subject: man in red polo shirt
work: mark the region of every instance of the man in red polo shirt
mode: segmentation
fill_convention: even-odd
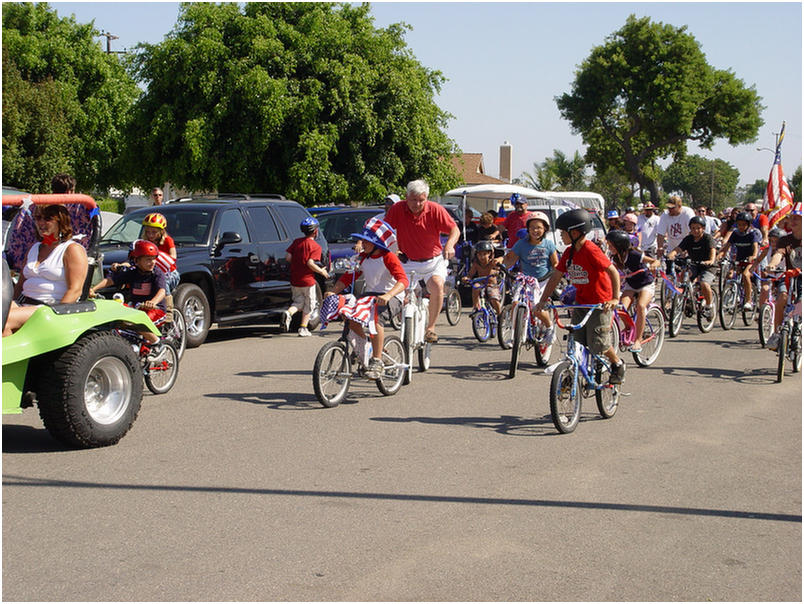
[[[455,256],[455,246],[460,234],[460,229],[444,207],[427,199],[429,194],[429,187],[423,179],[408,182],[405,200],[395,203],[386,213],[385,221],[396,230],[397,243],[406,273],[410,276],[411,272],[415,272],[417,280],[425,280],[430,295],[429,314],[425,337],[426,342],[433,343],[439,341],[434,326],[443,305],[444,291],[444,284],[447,274],[447,260]],[[447,234],[448,238],[442,250],[440,235]]]
[[[523,228],[527,229],[527,221],[530,215],[527,211],[527,199],[518,193],[511,194],[511,201],[514,205],[515,211],[510,213],[505,219],[504,226],[507,232],[507,242],[506,246],[509,250],[518,240],[517,232]]]

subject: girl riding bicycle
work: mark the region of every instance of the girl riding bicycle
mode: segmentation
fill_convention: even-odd
[[[475,256],[468,273],[463,279],[466,283],[477,277],[488,277],[485,287],[485,294],[498,316],[501,311],[501,298],[499,284],[497,278],[498,268],[503,259],[494,257],[494,245],[490,240],[478,241],[475,252]],[[472,292],[473,310],[480,310],[480,289],[473,288]]]
[[[331,290],[325,293],[325,298],[339,293],[353,284],[359,276],[363,274],[365,285],[365,296],[376,296],[376,305],[369,328],[372,347],[372,355],[365,375],[370,379],[378,379],[383,369],[381,357],[384,343],[384,329],[382,323],[378,318],[384,308],[392,297],[396,297],[402,302],[403,294],[409,283],[407,276],[397,255],[390,252],[390,247],[395,239],[395,232],[387,223],[375,217],[368,220],[361,233],[352,233],[351,237],[358,239],[362,242],[362,250],[358,257],[358,266],[356,270],[345,273],[333,286]],[[365,338],[364,326],[352,319],[347,319],[351,330],[360,338]]]

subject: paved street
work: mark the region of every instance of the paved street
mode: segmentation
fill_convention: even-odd
[[[688,322],[651,369],[630,364],[619,412],[610,420],[600,420],[593,400],[586,400],[582,421],[573,435],[557,435],[549,416],[549,379],[527,357],[515,380],[505,380],[510,353],[474,340],[466,316],[457,327],[442,326],[431,369],[392,397],[384,397],[369,383],[353,384],[352,398],[335,409],[323,409],[314,398],[310,374],[315,353],[326,340],[337,337],[338,324],[311,338],[279,334],[274,327],[215,329],[202,347],[187,351],[176,388],[163,397],[147,394],[134,429],[115,447],[88,451],[64,450],[47,435],[35,410],[3,418],[3,600],[303,600],[648,600],[652,601],[801,600],[801,378],[797,373],[775,384],[775,355],[759,349],[755,328],[702,334]]]

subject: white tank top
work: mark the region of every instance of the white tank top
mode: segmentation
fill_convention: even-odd
[[[24,280],[22,294],[48,304],[59,303],[67,290],[64,262],[64,255],[68,246],[73,244],[81,245],[71,239],[56,246],[42,263],[38,263],[38,257],[40,246],[39,242],[35,243],[29,251],[26,263],[23,269]]]

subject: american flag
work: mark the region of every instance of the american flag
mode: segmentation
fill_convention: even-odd
[[[375,216],[367,220],[364,226],[364,229],[368,229],[374,232],[383,243],[389,250],[396,242],[395,230],[388,224]]]
[[[176,264],[174,259],[167,253],[159,250],[156,262],[156,266],[162,270],[166,275],[170,272],[176,269]]]
[[[373,335],[377,333],[375,322],[376,316],[376,296],[370,296],[356,298],[351,294],[345,295],[335,295],[327,297],[321,305],[320,316],[322,330],[332,321],[339,317],[355,321],[368,330]]]
[[[785,125],[783,121],[782,127],[776,147],[775,158],[774,163],[771,169],[765,194],[763,200],[763,211],[768,213],[769,224],[771,229],[792,210],[793,200],[787,181],[785,180],[781,163],[781,144],[784,137],[784,131]]]

